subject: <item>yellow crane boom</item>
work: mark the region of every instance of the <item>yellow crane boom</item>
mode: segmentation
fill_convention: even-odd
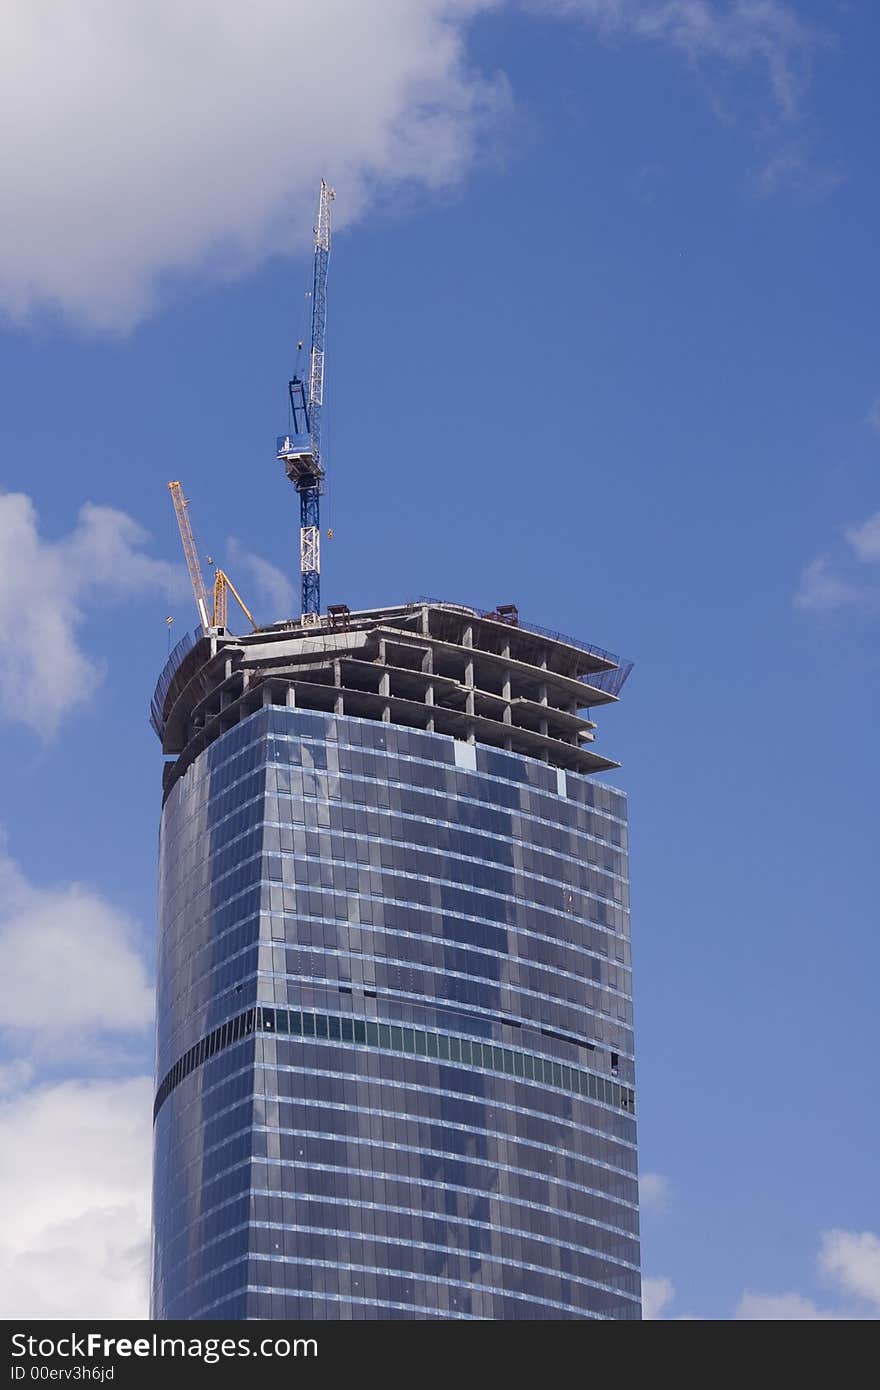
[[[203,627],[206,632],[209,628],[207,595],[188,512],[188,502],[183,493],[180,481],[168,481],[168,487],[171,494],[196,604]]]
[[[254,630],[256,630],[257,625],[253,616],[231,580],[225,572],[218,567],[215,572],[213,616],[213,626],[226,628],[227,624],[228,594],[230,591]]]
[[[172,497],[185,556],[198,612],[205,632],[211,628],[227,627],[228,593],[232,594],[254,630],[258,627],[255,619],[228,575],[219,567],[215,568],[212,622],[208,621],[208,599],[188,511],[189,504],[183,493],[180,481],[169,481],[168,487]]]

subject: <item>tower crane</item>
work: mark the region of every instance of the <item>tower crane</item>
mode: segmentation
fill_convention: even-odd
[[[180,481],[169,481],[168,487],[171,494],[196,604],[204,631],[208,632],[212,628],[227,628],[228,595],[230,591],[254,630],[257,626],[255,619],[229,577],[219,566],[215,568],[214,577],[212,618],[208,621],[208,599],[188,511],[189,503],[184,495]]]
[[[296,372],[289,383],[291,426],[289,434],[276,438],[276,456],[284,463],[287,477],[293,482],[300,497],[300,556],[302,625],[311,626],[318,622],[320,611],[320,500],[325,474],[321,456],[321,414],[323,403],[325,329],[326,325],[326,290],[331,239],[331,203],[335,196],[334,190],[322,178],[317,222],[314,234],[314,261],[311,324],[311,338],[307,382]]]

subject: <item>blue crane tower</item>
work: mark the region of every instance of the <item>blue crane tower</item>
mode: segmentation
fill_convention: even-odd
[[[300,556],[302,625],[311,626],[318,622],[320,611],[320,500],[325,474],[321,456],[321,414],[323,402],[325,328],[326,324],[326,290],[331,238],[330,205],[336,193],[322,178],[315,238],[311,323],[311,339],[307,383],[296,372],[289,383],[291,422],[289,434],[276,438],[277,458],[284,462],[287,477],[293,482],[300,497]]]

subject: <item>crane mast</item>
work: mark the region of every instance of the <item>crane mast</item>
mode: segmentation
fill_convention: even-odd
[[[315,238],[310,349],[307,382],[295,373],[289,384],[291,432],[277,438],[277,458],[284,462],[287,476],[294,484],[300,498],[300,558],[302,622],[305,627],[317,623],[320,612],[320,500],[325,474],[321,456],[321,421],[324,387],[324,348],[326,321],[326,290],[331,240],[331,203],[336,194],[322,178]]]

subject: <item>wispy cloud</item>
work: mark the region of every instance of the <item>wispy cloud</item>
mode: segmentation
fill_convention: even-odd
[[[713,0],[524,0],[529,9],[584,19],[609,38],[630,36],[659,43],[678,51],[694,65],[716,60],[745,69],[757,67],[764,73],[774,104],[786,121],[797,118],[809,80],[815,51],[822,38],[816,29],[803,21],[793,6],[780,0],[732,0],[724,5]]]
[[[834,193],[846,180],[847,174],[840,165],[820,165],[814,158],[807,141],[802,138],[790,138],[773,142],[774,147],[755,177],[755,186],[760,194],[771,195],[785,187],[808,203],[818,202]]]
[[[851,1315],[820,1309],[814,1301],[797,1293],[773,1294],[763,1294],[746,1291],[741,1297],[737,1305],[736,1318],[740,1320],[846,1320]]]
[[[645,1172],[640,1175],[639,1182],[639,1196],[641,1208],[657,1211],[663,1210],[668,1206],[670,1195],[671,1186],[668,1178],[661,1174],[652,1172]]]
[[[262,604],[260,614],[261,620],[270,623],[292,617],[296,607],[295,589],[289,578],[277,567],[259,555],[247,549],[234,537],[229,537],[226,548],[229,564],[238,574],[242,571],[250,575],[255,584]]]
[[[670,1280],[664,1277],[648,1277],[642,1279],[642,1315],[644,1320],[660,1320],[673,1301],[675,1292],[674,1287]]]
[[[858,606],[863,604],[869,591],[863,586],[853,584],[841,578],[836,572],[830,555],[822,554],[809,563],[802,572],[794,598],[795,607],[818,614],[830,614],[848,606]]]
[[[855,607],[869,613],[880,609],[880,581],[874,579],[864,580],[864,567],[880,564],[880,511],[862,521],[845,527],[843,533],[849,553],[836,560],[828,553],[820,554],[804,568],[794,598],[795,606],[820,614],[830,614],[847,607]]]
[[[784,187],[812,201],[830,195],[847,177],[841,167],[824,167],[815,161],[805,127],[807,97],[817,54],[831,43],[828,33],[805,21],[789,0],[614,0],[521,0],[529,10],[583,22],[609,41],[638,40],[678,54],[693,72],[700,75],[715,113],[727,124],[745,119],[757,142],[762,163],[752,180],[757,191],[765,196]]]
[[[183,568],[152,557],[144,549],[147,535],[131,517],[115,509],[86,503],[81,509],[74,530],[57,541],[45,541],[40,535],[37,515],[30,497],[19,493],[0,493],[0,627],[16,636],[8,643],[0,669],[0,718],[28,725],[43,736],[51,736],[65,716],[88,698],[101,678],[100,666],[79,646],[78,635],[88,604],[151,592],[171,597],[185,593],[186,580]],[[40,699],[28,698],[37,689]]]
[[[848,542],[858,559],[866,563],[873,563],[880,562],[880,512],[876,512],[862,523],[847,528],[845,534]]]

